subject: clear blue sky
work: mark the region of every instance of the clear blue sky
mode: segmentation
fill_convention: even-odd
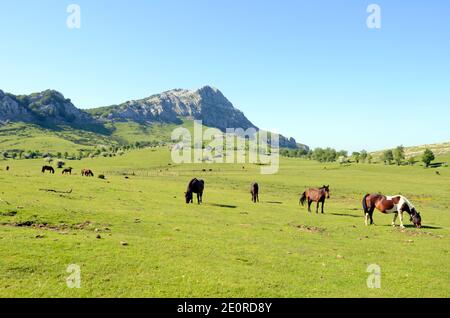
[[[372,1],[352,0],[267,1],[257,0],[154,0],[127,1],[43,0],[38,1],[0,0],[0,89],[16,94],[33,92],[51,88],[60,91],[78,107],[84,108],[114,104],[174,88],[197,88],[207,84],[218,88],[259,127],[276,130],[312,146],[328,146],[350,150],[372,150],[404,144],[411,145],[450,140],[450,2],[446,0]],[[382,11],[382,28],[378,30],[368,29],[366,7],[372,3],[380,4]],[[66,8],[71,2],[81,6],[81,29],[68,29]]]

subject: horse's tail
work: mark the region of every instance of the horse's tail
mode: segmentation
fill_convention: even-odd
[[[366,200],[369,195],[370,194],[366,194],[363,199],[362,202],[363,209],[365,214],[369,213],[369,209],[368,209]]]
[[[304,192],[303,193],[299,201],[299,204],[300,202],[302,206],[303,206],[306,200],[306,191]]]

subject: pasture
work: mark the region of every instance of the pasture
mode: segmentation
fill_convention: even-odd
[[[281,158],[280,172],[275,175],[259,175],[260,166],[252,164],[230,164],[170,165],[170,152],[167,148],[133,150],[120,157],[87,159],[66,162],[74,168],[74,174],[62,176],[59,168],[54,175],[41,173],[43,159],[0,162],[0,297],[449,297],[450,290],[450,168],[441,168],[438,176],[434,170],[416,166],[352,165],[326,164],[300,159]],[[365,227],[361,201],[364,193],[405,194],[421,212],[423,229],[414,229],[405,216],[406,230],[391,227],[392,215],[374,214],[375,226]],[[306,207],[299,206],[299,196],[308,187],[330,184],[331,198],[325,202],[325,215],[307,213]],[[204,205],[185,204],[184,192],[191,177],[205,179]],[[81,267],[81,289],[71,289],[66,286],[67,268],[72,263]],[[366,284],[370,263],[381,266],[381,289],[369,289]],[[250,184],[255,181],[259,183],[259,203],[251,203]],[[95,174],[94,178],[80,177],[81,168],[91,168]],[[106,180],[96,178],[100,174],[105,174]],[[12,168],[5,172],[6,164]]]

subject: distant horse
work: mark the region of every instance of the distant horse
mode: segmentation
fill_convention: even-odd
[[[9,171],[10,167],[8,166],[6,166],[6,171]]]
[[[395,223],[398,215],[400,220],[400,227],[404,229],[403,220],[403,212],[407,212],[410,216],[410,221],[414,224],[416,228],[421,228],[421,218],[420,214],[407,198],[403,196],[399,195],[393,196],[386,196],[379,194],[366,194],[362,200],[362,204],[365,215],[365,225],[368,226],[368,220],[370,217],[370,224],[374,224],[373,219],[373,213],[375,208],[381,212],[387,214],[394,213],[394,218],[391,225],[395,227]]]
[[[187,190],[185,193],[186,202],[187,204],[192,203],[193,203],[193,193],[197,194],[198,205],[202,203],[202,197],[204,189],[204,182],[205,181],[194,178],[189,182]]]
[[[324,206],[325,200],[330,198],[329,184],[328,186],[324,186],[320,188],[314,188],[306,190],[302,195],[299,201],[302,205],[302,207],[307,199],[308,203],[308,212],[312,213],[311,212],[311,206],[312,202],[317,202],[316,211],[318,214],[319,204],[322,203],[322,207],[321,212],[323,215],[324,211]]]
[[[252,200],[254,203],[259,202],[259,186],[256,182],[251,185],[251,189],[250,192],[252,196]]]
[[[47,171],[48,171],[53,174],[55,173],[55,171],[53,167],[51,166],[45,166],[47,165],[43,166],[41,172],[44,173]]]
[[[66,174],[70,174],[71,176],[72,172],[73,169],[71,167],[69,168],[63,169],[62,173],[63,175]]]
[[[90,177],[94,177],[94,172],[93,174],[92,170],[88,169],[82,169],[81,171],[81,175],[84,176]]]

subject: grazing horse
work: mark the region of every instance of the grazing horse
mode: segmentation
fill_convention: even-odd
[[[186,202],[187,204],[192,203],[193,203],[193,193],[197,194],[198,205],[202,203],[202,197],[204,189],[204,182],[205,181],[194,178],[189,182],[187,190],[185,193]]]
[[[48,171],[53,174],[55,173],[55,171],[53,167],[51,166],[43,166],[41,172],[44,173],[47,171]]]
[[[395,227],[395,223],[398,215],[400,220],[400,227],[404,229],[403,220],[403,212],[407,212],[410,216],[410,221],[414,224],[416,228],[421,228],[421,218],[420,214],[407,198],[401,195],[391,196],[386,196],[379,194],[366,194],[362,201],[363,208],[365,215],[365,225],[368,226],[368,220],[370,217],[370,225],[374,224],[373,219],[373,213],[375,208],[381,212],[387,214],[394,213],[394,218],[391,225]]]
[[[62,173],[63,175],[66,174],[70,174],[71,176],[72,172],[72,169],[74,169],[70,167],[70,168],[63,169]]]
[[[312,202],[317,202],[316,211],[318,214],[319,204],[322,203],[322,207],[321,212],[323,215],[324,211],[324,206],[325,200],[330,198],[329,184],[328,186],[324,186],[320,188],[314,188],[306,190],[302,195],[299,201],[302,205],[302,207],[307,199],[308,203],[308,212],[312,213],[311,212],[311,206]]]
[[[93,170],[87,169],[82,169],[81,171],[81,175],[84,176],[90,177],[94,177],[94,175],[92,171]]]
[[[251,189],[250,192],[252,196],[252,200],[254,203],[259,202],[259,186],[256,182],[251,185]]]

